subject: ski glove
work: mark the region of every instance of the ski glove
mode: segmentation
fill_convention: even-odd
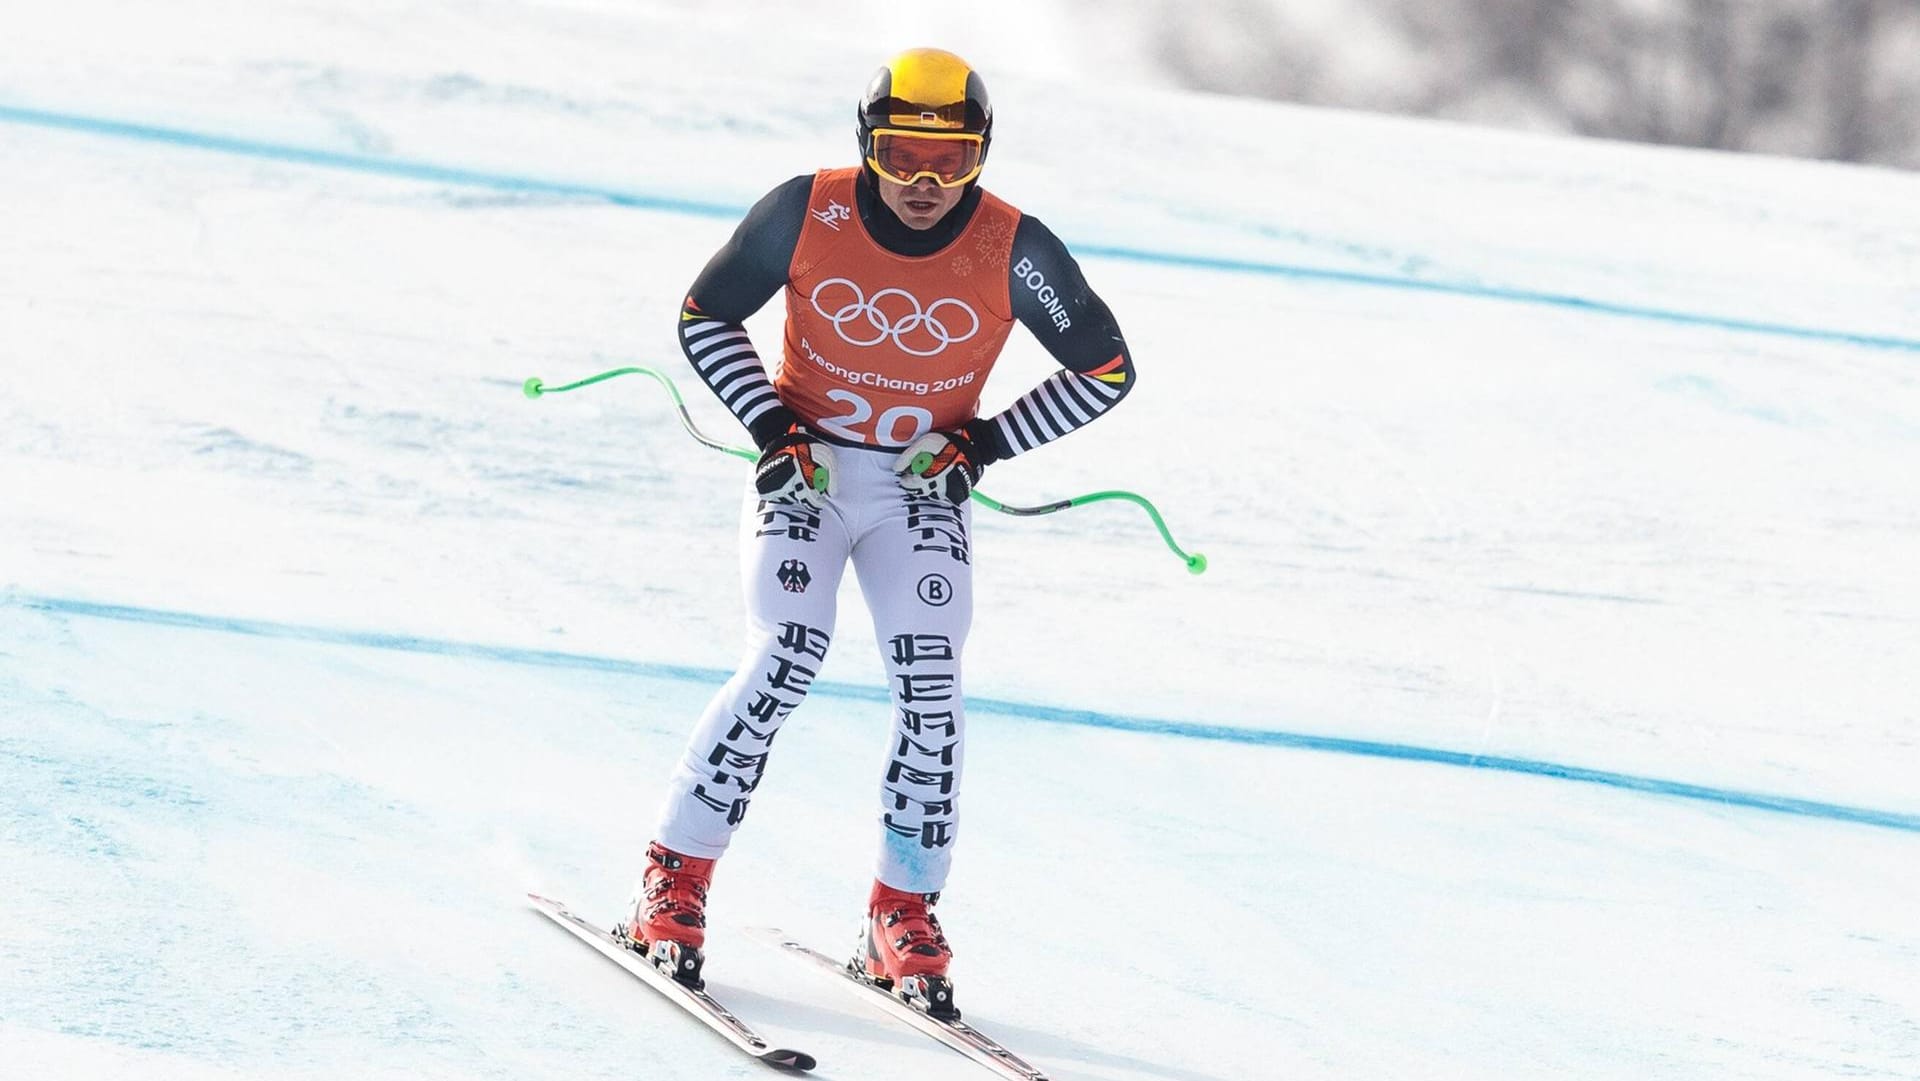
[[[944,499],[956,505],[965,504],[986,465],[992,459],[966,430],[932,433],[922,436],[900,453],[893,463],[893,469],[902,487],[916,497],[926,499]]]
[[[820,440],[798,423],[792,423],[785,432],[772,439],[762,449],[755,473],[755,488],[762,498],[770,502],[802,505],[814,511],[822,509],[831,493],[831,483],[834,464],[830,445]]]

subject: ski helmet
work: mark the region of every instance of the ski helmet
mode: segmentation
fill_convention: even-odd
[[[991,142],[992,109],[982,78],[964,59],[948,51],[919,47],[896,55],[875,72],[862,98],[857,115],[857,132],[865,166],[878,176],[904,183],[921,175],[932,175],[944,187],[956,187],[976,181]],[[950,141],[967,149],[953,169],[925,169],[903,178],[909,167],[891,169],[886,166],[889,138],[895,136]]]

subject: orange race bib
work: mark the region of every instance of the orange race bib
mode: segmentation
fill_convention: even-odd
[[[773,381],[781,400],[810,426],[851,444],[898,448],[931,431],[952,430],[976,415],[981,390],[1014,325],[1008,288],[1012,243],[1020,212],[985,191],[970,223],[952,243],[933,255],[909,259],[884,250],[866,232],[853,212],[859,170],[825,170],[815,176],[809,212],[789,269],[782,359]]]

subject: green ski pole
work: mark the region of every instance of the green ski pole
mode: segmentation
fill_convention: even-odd
[[[1147,514],[1167,547],[1182,560],[1190,573],[1198,575],[1208,570],[1208,560],[1202,553],[1188,553],[1175,540],[1162,515],[1151,501],[1136,493],[1124,490],[1106,490],[1032,506],[1020,506],[1004,504],[979,491],[972,492],[972,499],[994,511],[1018,517],[1036,517],[1106,501],[1121,501],[1134,504]],[[671,395],[683,427],[696,441],[707,447],[750,461],[757,461],[759,456],[755,451],[726,444],[703,433],[693,422],[678,388],[669,377],[656,370],[642,366],[628,366],[609,370],[581,380],[556,386],[548,386],[538,377],[527,378],[522,388],[526,397],[536,399],[546,394],[568,392],[597,384],[617,377],[634,374],[647,376],[659,383]],[[923,468],[930,463],[916,459],[915,468]]]

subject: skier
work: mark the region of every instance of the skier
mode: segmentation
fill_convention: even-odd
[[[866,977],[936,1016],[957,1017],[947,970],[952,952],[930,908],[946,881],[956,835],[965,725],[959,666],[972,608],[969,496],[985,467],[1053,441],[1111,410],[1134,386],[1132,360],[1113,318],[1062,244],[1047,228],[977,185],[992,139],[992,108],[981,76],[951,52],[922,48],[896,55],[873,76],[856,114],[862,165],[795,177],[761,198],[695,281],[680,312],[679,341],[698,374],[748,430],[762,452],[743,508],[742,561],[748,616],[747,655],[701,716],[674,773],[624,932],[657,966],[698,987],[710,877],[763,774],[776,732],[806,694],[832,640],[841,575],[850,560],[873,619],[891,685],[894,748],[881,785],[880,852],[864,927]],[[1037,337],[1062,368],[994,417],[977,417],[980,392],[1016,321]],[[742,323],[781,290],[787,307],[782,352],[770,378]]]

